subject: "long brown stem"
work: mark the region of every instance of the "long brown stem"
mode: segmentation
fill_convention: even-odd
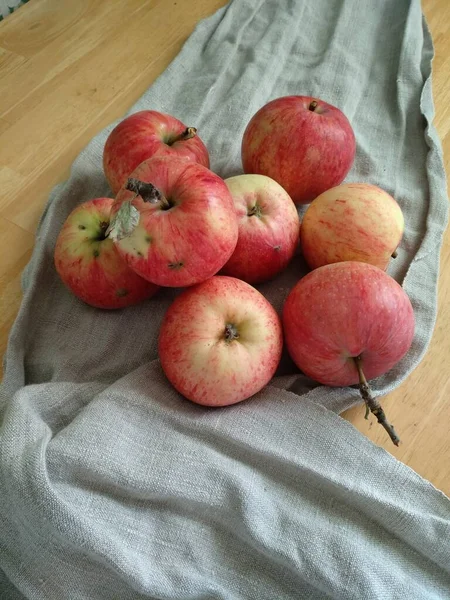
[[[176,138],[171,139],[168,145],[171,145],[179,141],[184,141],[192,138],[196,136],[198,130],[194,127],[187,127],[184,131],[175,137]]]
[[[139,180],[135,178],[129,178],[126,185],[126,189],[133,192],[137,195],[141,196],[144,202],[155,203],[160,202],[163,209],[167,209],[171,206],[169,202],[159,189],[155,187],[152,183],[147,183]]]
[[[372,394],[370,387],[365,377],[361,363],[361,356],[353,357],[358,372],[359,380],[360,393],[366,404],[366,412],[365,417],[367,420],[369,412],[375,415],[378,421],[385,429],[393,443],[397,446],[399,445],[400,439],[393,426],[388,421],[384,412],[384,411],[379,402]]]

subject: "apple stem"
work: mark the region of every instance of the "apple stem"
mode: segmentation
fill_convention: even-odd
[[[162,208],[166,209],[171,207],[169,202],[158,188],[157,188],[151,183],[146,183],[134,178],[129,178],[126,185],[126,189],[135,193],[135,197],[137,196],[141,196],[144,202],[155,203],[160,202]]]
[[[397,258],[398,254],[397,250],[393,250],[395,251],[391,254],[391,256],[393,259]]]
[[[187,127],[184,131],[175,137],[176,138],[171,139],[168,145],[172,145],[176,142],[181,141],[185,141],[191,139],[196,136],[198,130],[194,127]]]
[[[309,104],[308,110],[313,111],[317,108],[318,104],[318,102],[314,100]]]
[[[101,241],[105,240],[107,236],[107,232],[109,227],[109,223],[105,221],[103,221],[99,223],[100,231],[97,238],[96,237],[97,241]]]
[[[393,426],[388,421],[384,412],[384,411],[379,402],[373,395],[369,385],[365,377],[361,364],[361,355],[353,358],[359,375],[359,386],[361,395],[365,402],[366,406],[366,412],[365,417],[367,420],[369,412],[375,415],[379,423],[381,424],[388,434],[394,445],[399,446],[400,439]]]
[[[261,209],[259,205],[255,204],[252,208],[248,210],[247,215],[250,216],[254,216],[261,217],[262,215]]]
[[[232,323],[227,323],[225,327],[224,337],[226,342],[229,343],[234,340],[239,338],[239,334],[235,325],[231,324]]]

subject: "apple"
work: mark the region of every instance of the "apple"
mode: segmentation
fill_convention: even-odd
[[[246,399],[258,392],[268,383],[274,374],[280,361],[283,343],[280,319],[271,304],[254,288],[241,280],[225,276],[216,276],[183,292],[168,309],[161,327],[159,339],[159,354],[162,367],[168,379],[178,392],[193,402],[207,406],[224,406],[234,404]]]
[[[327,264],[350,260],[360,261],[372,264],[384,270],[388,267],[391,256],[395,253],[403,234],[404,226],[403,214],[398,204],[388,193],[376,186],[362,183],[353,183],[339,185],[323,193],[314,200],[307,209],[302,222],[301,243],[303,254],[309,266],[313,269]]]
[[[299,281],[291,291],[284,305],[283,318],[287,348],[296,365],[310,377],[323,384],[331,386],[346,386],[358,383],[358,373],[353,359],[360,355],[366,378],[371,379],[387,372],[404,356],[411,344],[414,332],[414,315],[410,300],[400,285],[381,269],[362,262],[348,261],[324,266],[309,273]]]
[[[298,245],[300,222],[297,210],[292,200],[284,189],[272,179],[263,175],[239,175],[225,180],[235,204],[239,226],[239,233],[237,245],[231,257],[222,270],[223,274],[239,278],[249,283],[258,283],[271,279],[285,268],[291,259]]]
[[[161,156],[156,156],[139,165],[119,192],[112,209],[112,224],[109,234],[113,239],[120,254],[136,273],[155,284],[170,287],[185,287],[201,282],[216,274],[228,260],[235,249],[238,237],[238,225],[233,200],[223,180],[204,166],[184,159]]]
[[[359,383],[366,403],[376,416],[381,416],[371,409],[378,402],[370,395],[367,380],[385,374],[405,355],[412,343],[414,332],[414,314],[410,300],[400,285],[381,269],[367,263],[348,261],[319,267],[302,278],[290,292],[283,309],[283,324],[287,348],[293,361],[307,376],[327,386],[347,386]]]
[[[274,100],[265,105],[252,117],[245,130],[242,142],[242,159],[244,172],[267,175],[278,182],[287,192],[296,204],[307,204],[324,191],[341,183],[352,166],[356,148],[354,132],[346,116],[337,108],[319,99],[307,96],[286,96]]]
[[[95,307],[109,309],[121,308],[140,302],[154,295],[159,288],[142,278],[129,268],[114,246],[113,241],[105,236],[109,223],[111,209],[114,199],[101,197],[91,200],[76,207],[67,218],[57,238],[54,255],[56,269],[63,282],[78,298]]]
[[[172,116],[152,110],[145,110],[133,114],[126,118],[117,125],[108,136],[103,153],[103,165],[105,174],[114,196],[125,183],[129,175],[140,163],[156,154],[177,157],[183,157],[209,167],[209,158],[207,149],[201,139],[196,135],[197,131],[194,127],[187,127],[180,121]]]

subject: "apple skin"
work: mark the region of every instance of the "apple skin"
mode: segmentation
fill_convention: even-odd
[[[108,136],[103,153],[103,166],[105,175],[115,196],[126,181],[131,172],[143,161],[157,154],[169,156],[186,158],[209,168],[209,155],[206,147],[198,135],[188,139],[170,142],[180,135],[187,129],[182,122],[170,115],[150,110],[145,110],[133,114],[126,118],[117,125]]]
[[[239,235],[237,245],[231,257],[220,273],[239,278],[249,283],[260,283],[271,279],[285,269],[293,256],[299,241],[300,222],[297,210],[291,198],[277,182],[263,175],[240,175],[224,180],[234,200],[239,224]]]
[[[175,389],[188,399],[198,404],[209,406],[226,406],[245,400],[259,391],[268,383],[274,374],[280,361],[283,342],[281,322],[274,308],[256,289],[241,280],[224,276],[216,276],[183,292],[168,309],[161,327],[159,339],[159,354],[163,370]],[[233,339],[233,331],[227,342],[226,337],[227,325],[235,327],[235,333],[240,337]]]
[[[114,199],[101,197],[91,200],[76,207],[67,218],[57,238],[54,255],[55,267],[64,284],[81,300],[94,307],[108,309],[115,309],[133,305],[153,296],[160,288],[140,277],[128,267],[117,251],[111,239],[104,239],[104,234],[109,223],[110,212]]]
[[[123,202],[130,201],[140,214],[140,220],[131,235],[116,242],[116,247],[129,266],[141,276],[157,285],[171,287],[183,287],[197,284],[216,274],[228,260],[236,247],[238,236],[238,225],[233,200],[224,181],[210,170],[194,162],[162,156],[157,156],[140,164],[131,177],[146,183],[151,183],[174,204],[167,211],[160,202],[147,202],[124,187],[119,191],[112,209],[112,217],[116,214]]]
[[[361,355],[361,365],[367,380],[388,372],[407,352],[411,345],[414,333],[414,315],[410,300],[400,285],[382,270],[366,263],[349,261],[323,266],[309,273],[291,290],[283,308],[283,325],[287,347],[291,357],[298,367],[308,376],[322,384],[330,386],[349,386],[359,382],[358,372],[353,358]]]
[[[338,186],[327,191],[316,198],[307,209],[302,222],[301,243],[303,254],[309,266],[313,269],[328,264],[350,260],[366,262],[385,270],[402,237],[404,228],[404,220],[402,212],[398,204],[388,193],[374,185],[359,183],[351,183]]]
[[[354,132],[346,116],[337,108],[321,100],[307,96],[286,96],[274,100],[265,105],[252,117],[245,130],[242,142],[242,159],[244,172],[267,175],[278,182],[287,192],[296,204],[307,204],[324,191],[341,183],[352,166],[356,149]]]

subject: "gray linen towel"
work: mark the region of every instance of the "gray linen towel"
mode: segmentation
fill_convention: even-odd
[[[53,191],[39,227],[35,251],[24,277],[25,298],[10,337],[0,404],[0,557],[2,598],[39,600],[238,599],[450,599],[450,500],[362,435],[336,414],[358,400],[355,390],[318,387],[294,371],[287,357],[272,384],[250,401],[226,409],[203,409],[182,399],[165,380],[156,355],[157,333],[163,314],[178,291],[168,290],[139,306],[111,313],[83,305],[62,286],[55,272],[52,257],[56,236],[69,211],[78,203],[108,193],[101,166],[102,148],[112,125],[96,137],[75,161],[69,180]],[[224,177],[240,172],[240,140],[248,119],[267,100],[286,94],[312,94],[340,107],[353,123],[358,143],[357,158],[348,180],[373,182],[395,195],[406,216],[406,233],[390,273],[402,282],[413,303],[417,321],[414,344],[406,359],[374,385],[379,393],[393,389],[418,364],[428,344],[435,320],[439,249],[447,217],[446,187],[440,146],[432,124],[433,110],[430,79],[432,44],[417,0],[235,0],[198,26],[180,54],[132,110],[151,108],[174,114],[189,125],[196,125],[211,152],[212,168]],[[282,276],[260,288],[279,310],[289,290],[306,270],[300,256]]]

